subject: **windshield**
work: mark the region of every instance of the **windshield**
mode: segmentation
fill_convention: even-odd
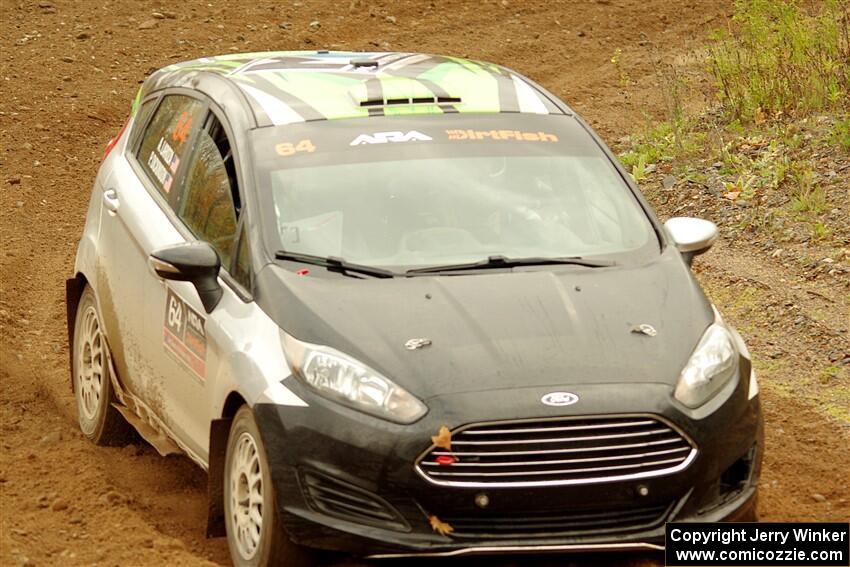
[[[475,262],[496,255],[512,258],[605,257],[621,260],[634,255],[645,257],[659,246],[645,214],[606,156],[574,121],[567,117],[552,118],[529,125],[525,116],[518,129],[500,124],[498,129],[482,128],[482,118],[475,121],[473,129],[457,129],[457,115],[449,122],[445,117],[422,119],[399,128],[398,119],[383,130],[371,119],[319,124],[299,135],[288,126],[271,136],[265,132],[261,143],[276,150],[260,152],[259,192],[264,195],[266,216],[273,248],[325,257],[337,257],[360,264],[396,268]],[[315,134],[325,125],[335,135],[327,140]],[[490,135],[477,139],[482,132]]]

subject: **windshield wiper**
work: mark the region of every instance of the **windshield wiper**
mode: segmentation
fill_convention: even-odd
[[[279,260],[288,260],[308,264],[322,266],[326,268],[330,271],[335,271],[343,273],[358,273],[380,278],[393,278],[396,274],[389,270],[381,268],[351,263],[341,258],[333,257],[325,257],[282,250],[275,251],[275,258]]]
[[[434,273],[488,269],[509,268],[523,266],[548,265],[574,265],[592,268],[613,266],[617,264],[611,260],[595,259],[586,259],[579,257],[554,257],[550,258],[544,257],[510,258],[499,255],[493,255],[484,260],[470,263],[424,267],[406,270],[406,274],[410,275]]]

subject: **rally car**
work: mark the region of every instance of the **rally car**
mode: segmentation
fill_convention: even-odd
[[[97,444],[125,443],[131,426],[162,453],[183,452],[209,473],[209,535],[226,535],[235,565],[309,565],[314,548],[378,557],[662,548],[665,521],[708,521],[753,518],[763,445],[758,389],[746,345],[706,298],[690,270],[691,259],[713,245],[718,228],[704,219],[672,218],[662,225],[609,149],[566,104],[534,82],[503,66],[458,58],[409,53],[315,52],[242,53],[169,65],[145,79],[124,128],[110,143],[96,179],[67,295],[73,383],[82,431]]]

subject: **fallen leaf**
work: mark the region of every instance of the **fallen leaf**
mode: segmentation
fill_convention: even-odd
[[[724,194],[724,197],[728,199],[733,201],[737,199],[739,196],[741,192],[739,191],[731,191]]]
[[[435,447],[442,448],[451,451],[451,440],[452,436],[450,431],[447,426],[443,425],[436,436],[432,436],[431,439]]]
[[[435,515],[430,515],[429,520],[430,524],[434,532],[441,534],[439,535],[447,536],[453,532],[454,528],[450,524],[443,522]]]

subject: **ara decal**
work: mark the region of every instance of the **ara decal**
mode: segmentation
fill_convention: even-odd
[[[406,133],[400,131],[380,132],[372,134],[361,134],[349,144],[352,146],[367,144],[382,144],[392,142],[432,141],[432,138],[418,131],[412,130]]]

